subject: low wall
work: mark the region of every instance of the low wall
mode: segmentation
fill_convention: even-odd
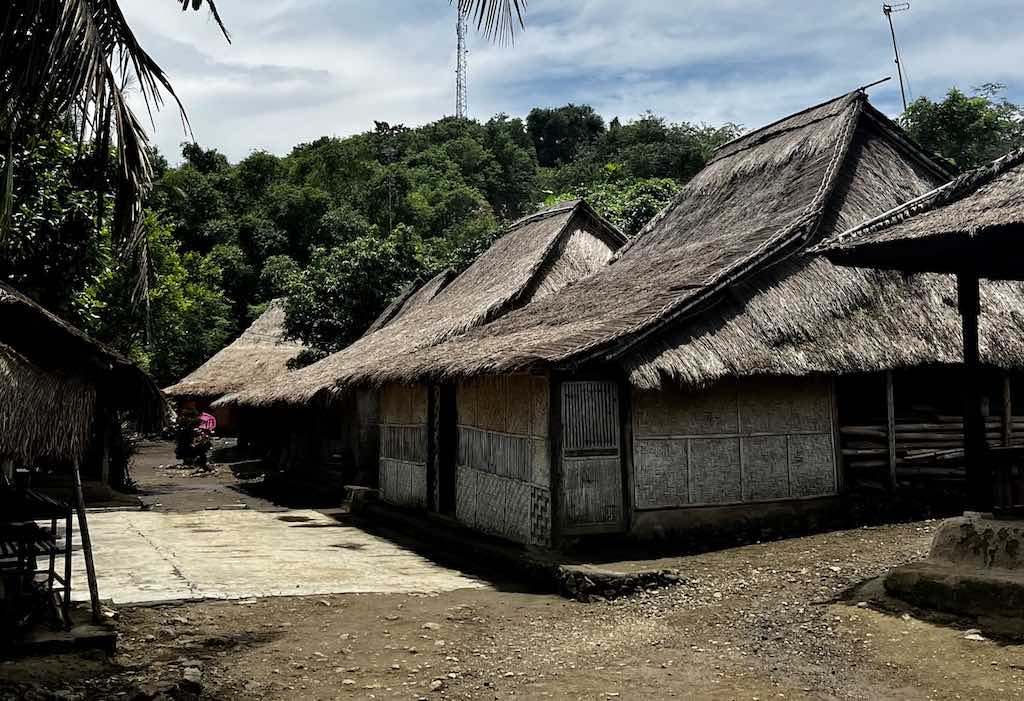
[[[390,504],[418,508],[427,508],[427,451],[428,389],[424,386],[388,385],[381,390],[379,401],[379,429],[380,441],[379,486],[381,498]]]
[[[456,518],[468,526],[518,542],[546,545],[550,543],[551,525],[549,413],[549,385],[546,377],[525,375],[474,378],[458,385],[456,391],[458,435],[456,491]]]

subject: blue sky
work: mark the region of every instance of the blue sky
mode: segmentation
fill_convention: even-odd
[[[589,103],[608,119],[617,116],[624,121],[651,110],[674,121],[718,123],[730,121],[752,128],[895,72],[888,26],[875,0],[633,0],[529,0],[525,28],[513,46],[495,46],[478,36],[470,37],[469,112],[481,120],[499,112],[525,116],[531,107]],[[234,42],[227,45],[206,13],[184,13],[170,0],[123,0],[124,10],[143,45],[169,73],[188,113],[196,140],[237,160],[257,148],[285,155],[293,145],[325,135],[347,135],[373,128],[374,119],[415,126],[454,112],[455,12],[446,0],[217,0]],[[1024,7],[1019,0],[916,0],[909,11],[894,16],[912,96],[941,96],[952,84],[966,90],[985,82],[1005,82],[1009,99],[1024,102]],[[176,112],[167,107],[156,116],[155,143],[174,162],[185,136]],[[901,105],[896,80],[871,90],[873,104],[896,116]]]

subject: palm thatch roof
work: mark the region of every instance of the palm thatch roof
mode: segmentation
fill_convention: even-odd
[[[517,221],[468,268],[428,301],[399,315],[384,327],[363,337],[347,348],[319,362],[267,384],[239,394],[237,402],[244,405],[305,404],[321,393],[328,393],[348,380],[395,358],[444,341],[489,322],[525,304],[550,296],[606,263],[626,239],[620,231],[593,211],[584,201],[570,201],[553,206]]]
[[[819,247],[832,260],[876,267],[906,270],[956,272],[971,268],[985,276],[1021,279],[1024,273],[1024,150],[1019,149],[989,164],[966,173],[947,184],[847,231]]]
[[[280,298],[271,301],[264,312],[233,342],[218,352],[198,368],[180,381],[164,390],[167,395],[174,397],[210,400],[234,393],[252,385],[270,380],[287,371],[289,362],[304,349],[301,343],[285,338],[284,326],[285,314],[285,300]]]
[[[132,413],[143,431],[162,426],[165,416],[163,397],[155,384],[138,366],[104,346],[7,285],[0,283],[0,406],[0,453],[29,461],[41,458],[70,460],[83,456],[98,406]]]
[[[858,91],[820,104],[739,138],[718,150],[704,170],[606,267],[555,294],[447,342],[364,367],[342,380],[351,383],[407,382],[519,371],[536,367],[574,368],[587,364],[611,363],[622,367],[636,386],[655,387],[666,381],[700,386],[728,375],[840,372],[925,362],[946,362],[959,357],[959,324],[943,312],[949,287],[922,296],[920,287],[888,272],[850,272],[804,255],[809,245],[927,192],[950,176]],[[1012,289],[1000,288],[1008,315],[1023,301]],[[907,325],[920,324],[915,337],[905,338]]]

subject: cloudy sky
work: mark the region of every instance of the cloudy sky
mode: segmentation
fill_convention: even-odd
[[[495,46],[478,36],[470,37],[469,112],[482,120],[498,112],[524,116],[533,106],[557,106],[568,102],[592,104],[603,116],[628,120],[650,109],[672,120],[717,123],[732,121],[751,128],[890,74],[895,76],[888,26],[876,0],[529,0],[525,28],[513,46]],[[229,46],[205,13],[183,13],[169,0],[124,0],[122,4],[143,45],[170,75],[188,113],[196,140],[237,160],[257,148],[285,155],[293,145],[325,135],[346,135],[370,129],[375,119],[415,126],[454,112],[455,15],[447,0],[216,0],[233,38]],[[912,96],[940,96],[951,84],[966,89],[985,82],[1005,82],[1009,98],[1024,102],[1024,9],[1019,0],[914,0],[910,11],[894,16]],[[166,108],[156,118],[155,142],[173,161],[185,136],[175,110]],[[898,114],[900,101],[896,80],[871,90],[872,101],[887,113]]]

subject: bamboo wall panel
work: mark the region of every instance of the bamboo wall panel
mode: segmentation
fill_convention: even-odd
[[[387,385],[379,393],[379,480],[381,500],[395,505],[422,508],[427,506],[427,486],[426,471],[427,449],[427,413],[428,389],[423,386]]]
[[[474,378],[458,385],[456,393],[457,417],[457,442],[456,519],[476,529],[522,543],[549,544],[551,535],[550,494],[550,444],[548,440],[548,408],[550,400],[547,378],[527,375]]]
[[[736,383],[724,382],[702,391],[689,393],[672,387],[661,390],[633,391],[634,431],[636,435],[681,435],[734,434],[739,432]]]
[[[580,450],[602,450],[619,451],[619,417],[617,397],[617,388],[614,382],[568,382],[563,385],[563,450],[568,452]]]
[[[760,436],[742,437],[742,443],[744,462],[744,501],[780,499],[792,496],[790,489],[790,467],[789,446],[790,436]]]
[[[790,454],[792,485],[792,494],[796,497],[807,497],[834,494],[837,489],[836,473],[834,468],[830,471],[821,469],[824,464],[834,464],[834,456],[835,452],[831,436],[809,434],[790,436]]]
[[[643,440],[636,445],[635,472],[636,476],[635,503],[637,507],[646,509],[678,507],[686,505],[689,501],[688,439]]]
[[[408,463],[386,458],[381,458],[380,465],[380,486],[381,498],[388,503],[400,506],[419,508],[425,508],[427,503],[426,476],[426,465]]]
[[[740,462],[740,438],[704,438],[692,439],[690,443],[690,492],[693,504],[720,504],[738,502],[742,500],[742,470]]]
[[[757,378],[743,381],[730,381],[696,392],[673,387],[658,391],[633,391],[634,505],[637,509],[680,508],[693,505],[737,503],[835,494],[837,490],[833,429],[833,402],[829,383],[817,378]]]
[[[763,433],[782,434],[794,432],[808,432],[827,433],[831,431],[831,412],[822,410],[829,406],[829,382],[822,378],[758,378],[743,383],[738,394],[739,413],[742,434]]]
[[[609,457],[563,458],[563,522],[567,529],[598,525],[620,525],[624,518],[622,505],[621,458],[616,455]]]

